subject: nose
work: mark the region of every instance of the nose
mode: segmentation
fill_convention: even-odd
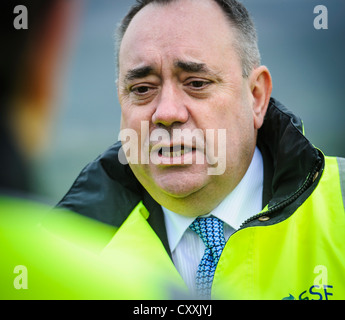
[[[169,127],[176,123],[182,124],[187,122],[189,117],[189,113],[183,99],[183,94],[179,93],[177,88],[174,88],[172,85],[163,87],[161,92],[160,99],[158,100],[156,108],[152,116],[152,122],[155,124],[160,124],[166,127]]]

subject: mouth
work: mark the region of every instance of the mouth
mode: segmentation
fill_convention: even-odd
[[[195,148],[187,147],[183,146],[161,147],[158,152],[158,154],[160,157],[171,158],[178,158],[188,153],[190,153],[196,150]]]

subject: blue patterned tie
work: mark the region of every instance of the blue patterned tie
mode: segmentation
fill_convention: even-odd
[[[207,218],[199,218],[195,219],[193,223],[189,227],[190,229],[197,233],[202,240],[205,246],[206,246],[204,254],[198,268],[196,276],[196,286],[197,292],[201,298],[211,298],[211,288],[215,270],[221,254],[223,249],[225,245],[225,241],[223,227],[223,222],[217,218],[212,216]]]

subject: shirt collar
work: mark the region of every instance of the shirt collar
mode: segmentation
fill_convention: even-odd
[[[262,207],[263,175],[263,160],[260,150],[256,147],[251,163],[246,173],[240,182],[232,192],[213,210],[208,214],[204,216],[212,215],[218,218],[236,230],[237,230],[244,221],[254,215],[261,211]],[[190,224],[194,221],[195,217],[188,217],[178,214],[167,209],[162,206],[170,249],[173,252],[181,239],[184,233],[188,228]]]

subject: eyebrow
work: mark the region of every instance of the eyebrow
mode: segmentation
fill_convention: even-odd
[[[132,69],[128,71],[125,77],[125,81],[131,81],[137,79],[143,78],[147,76],[153,72],[153,67],[149,66],[142,66],[144,67],[140,67]]]
[[[210,73],[215,74],[203,63],[199,63],[190,61],[186,61],[178,60],[174,62],[174,67],[177,68],[181,69],[186,72],[195,73],[199,72],[204,73]],[[144,66],[128,70],[128,71],[125,76],[125,81],[128,82],[132,81],[136,79],[141,79],[146,77],[154,72],[154,68],[152,66],[148,65]]]
[[[190,73],[197,72],[201,72],[206,73],[210,72],[209,68],[204,63],[200,63],[188,61],[184,61],[178,60],[174,63],[174,66],[183,70],[187,72],[192,72]]]

